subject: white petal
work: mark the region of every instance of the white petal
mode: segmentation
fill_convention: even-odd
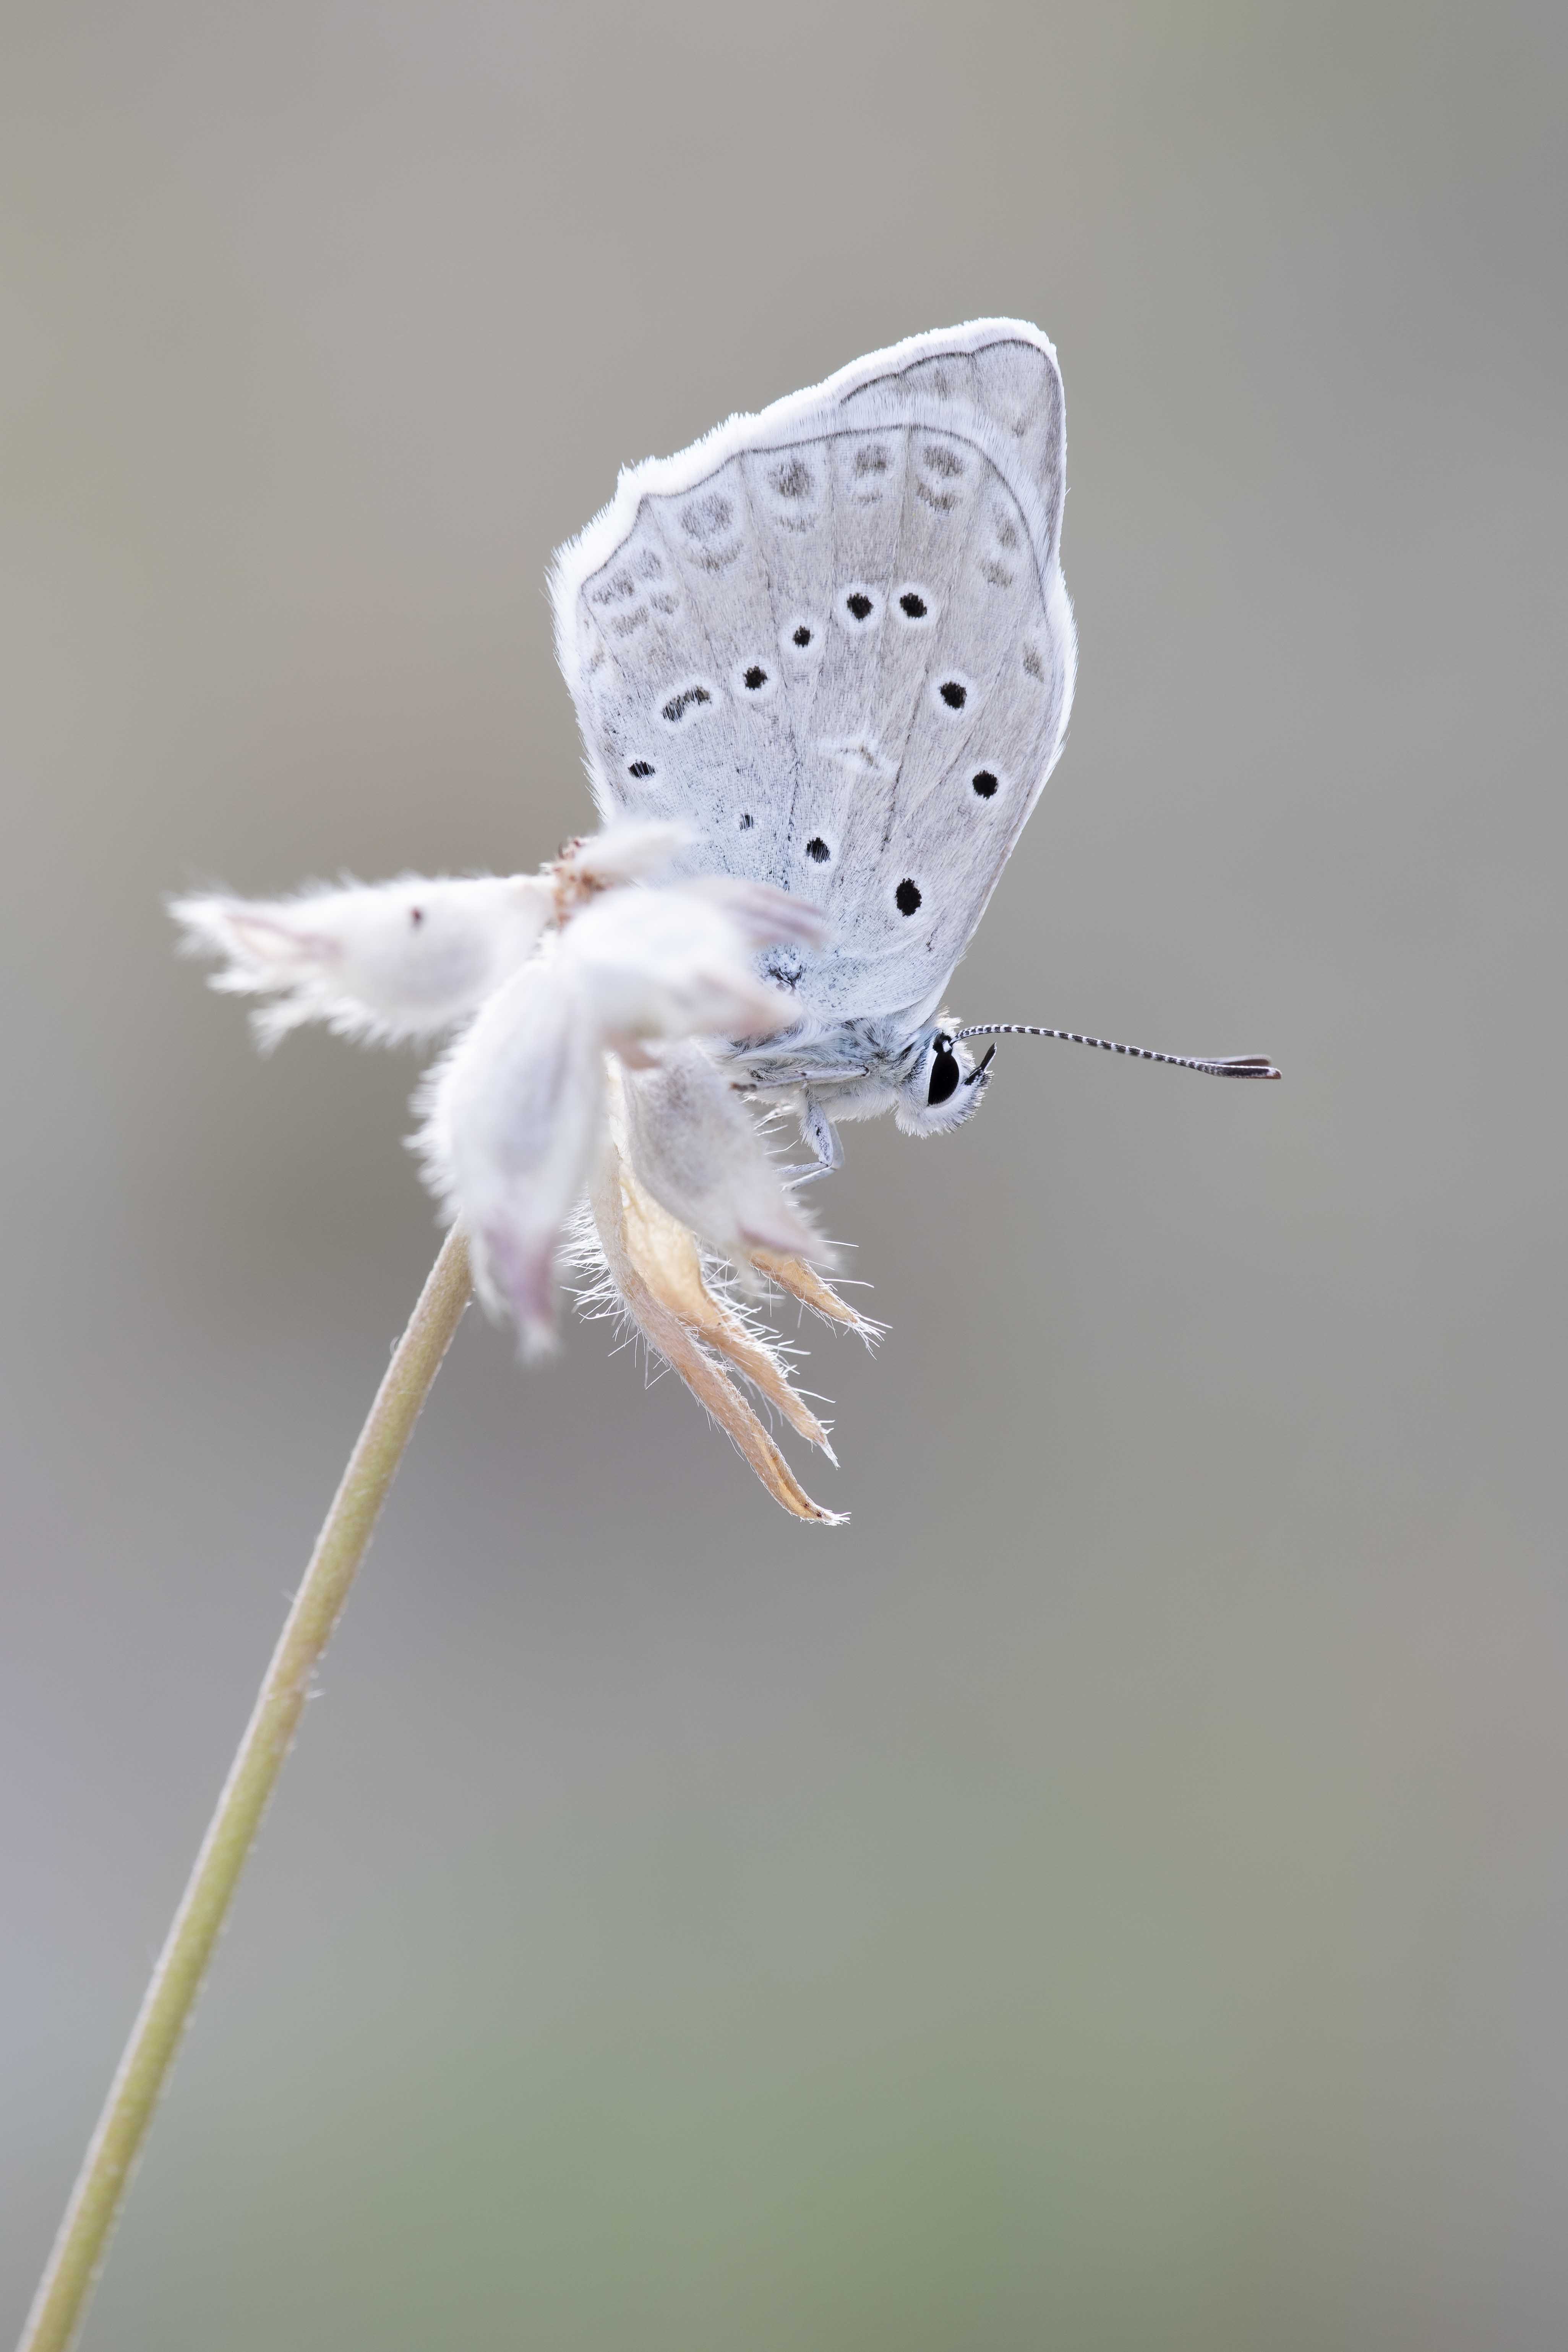
[[[792,1024],[798,1016],[788,996],[760,980],[747,953],[753,936],[716,895],[704,887],[669,887],[611,891],[574,917],[563,936],[560,959],[582,987],[605,1039],[622,1053],[640,1039],[697,1035],[765,1036]]]
[[[602,889],[653,878],[665,871],[677,853],[693,837],[689,828],[678,823],[651,822],[614,824],[598,834],[570,843],[552,869],[566,880]]]
[[[743,1265],[755,1250],[828,1262],[828,1248],[784,1190],[751,1114],[699,1045],[685,1042],[662,1047],[658,1064],[643,1073],[624,1073],[628,1153],[639,1180],[666,1210],[720,1253]]]
[[[478,1294],[489,1311],[514,1318],[528,1353],[542,1352],[554,1342],[555,1258],[562,1230],[589,1185],[605,1124],[605,1075],[602,1048],[578,991],[554,957],[534,961],[497,992],[426,1083],[423,1128],[416,1140],[430,1181],[468,1233]]]
[[[590,1179],[605,1121],[606,1047],[646,1067],[647,1043],[711,1033],[769,1034],[795,1017],[789,998],[762,982],[751,966],[749,931],[717,895],[706,890],[637,887],[607,891],[574,914],[554,943],[491,996],[427,1086],[420,1145],[432,1181],[469,1234],[480,1297],[515,1318],[530,1349],[547,1345],[553,1329],[554,1261],[560,1235]],[[713,1073],[709,1084],[695,1076],[682,1100],[692,1132],[680,1137],[681,1110],[652,1115],[659,1138],[685,1146],[686,1168],[671,1190],[709,1215],[718,1246],[764,1246],[793,1256],[816,1246],[815,1236],[784,1201],[748,1121]],[[703,1150],[715,1154],[701,1202]]]
[[[812,903],[767,884],[740,877],[707,877],[682,885],[688,890],[708,898],[725,911],[752,946],[764,946],[789,940],[810,945],[822,945],[828,936],[829,924],[824,911]]]
[[[434,1034],[469,1015],[532,951],[554,913],[552,884],[543,877],[435,878],[410,877],[382,885],[305,892],[276,901],[250,901],[216,895],[185,898],[170,906],[191,953],[216,953],[228,960],[212,982],[216,988],[273,998],[254,1018],[258,1033],[268,1044],[300,1024],[320,1020],[344,1036],[387,1042]]]

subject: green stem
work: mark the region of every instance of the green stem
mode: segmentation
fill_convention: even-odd
[[[466,1240],[456,1227],[449,1232],[395,1353],[343,1475],[261,1685],[255,1706],[156,1966],[86,2155],[17,2352],[65,2352],[76,2335],[131,2174],[244,1865],[296,1731],[314,1672],[335,1627],[410,1434],[471,1294]]]

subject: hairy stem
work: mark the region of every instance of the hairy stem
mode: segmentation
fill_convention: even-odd
[[[331,1636],[413,1428],[471,1294],[466,1240],[456,1226],[449,1232],[392,1359],[343,1475],[289,1614],[90,2142],[17,2352],[64,2352],[76,2335],[131,2174],[244,1865],[296,1731],[314,1671]]]

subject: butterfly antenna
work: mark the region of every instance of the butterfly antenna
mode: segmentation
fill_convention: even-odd
[[[1021,1034],[1047,1037],[1097,1048],[1120,1055],[1179,1066],[1213,1076],[1260,1079],[1279,1079],[1282,1074],[1264,1056],[1184,1056],[1119,1044],[1106,1039],[1032,1024],[990,1024],[964,1028],[954,1034],[956,1039]]]

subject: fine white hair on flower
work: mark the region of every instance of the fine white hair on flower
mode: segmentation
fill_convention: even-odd
[[[588,1184],[603,1136],[605,1113],[604,1049],[578,982],[562,971],[559,954],[540,956],[494,994],[420,1090],[424,1118],[415,1142],[430,1184],[468,1234],[475,1287],[488,1312],[514,1321],[526,1356],[546,1353],[555,1343],[555,1258],[562,1230]]]
[[[644,1062],[643,1040],[698,1035],[763,1038],[792,1024],[796,1014],[784,992],[756,976],[745,950],[784,939],[814,941],[823,935],[819,910],[763,885],[714,881],[605,894],[576,917],[562,937],[561,963],[580,980],[603,1041],[635,1066]]]
[[[426,1082],[417,1146],[430,1182],[469,1234],[477,1290],[489,1309],[516,1322],[526,1354],[539,1354],[554,1341],[555,1254],[570,1213],[592,1181],[605,1130],[607,1052],[635,1068],[649,1068],[660,1043],[702,1035],[769,1036],[795,1018],[787,995],[756,977],[747,952],[763,938],[817,936],[821,917],[779,893],[679,885],[608,890],[575,914],[555,941],[492,996]],[[788,1255],[819,1247],[810,1228],[780,1198],[769,1207],[770,1164],[752,1134],[751,1157],[708,1093],[691,1091],[689,1106],[729,1159],[712,1171],[708,1206],[718,1228],[738,1237],[748,1216],[759,1221],[758,1243]],[[663,1160],[679,1157],[665,1136]]]
[[[363,1042],[394,1043],[437,1034],[469,1016],[532,953],[555,914],[554,887],[550,875],[459,878],[407,877],[378,885],[310,889],[275,900],[251,901],[219,894],[188,896],[170,902],[187,952],[226,959],[209,984],[221,991],[269,998],[251,1017],[259,1042],[268,1048],[293,1027],[319,1020],[341,1035]]]
[[[598,834],[569,842],[552,869],[562,883],[588,892],[661,877],[679,851],[692,840],[691,828],[677,822],[651,821],[613,824]]]
[[[759,1249],[829,1266],[834,1255],[781,1182],[776,1166],[763,1140],[756,1119],[698,1043],[664,1045],[653,1067],[625,1075],[624,1094],[627,1156],[648,1193],[712,1251],[743,1267]]]
[[[263,1046],[311,1020],[362,1042],[452,1037],[418,1092],[416,1149],[429,1185],[467,1235],[476,1289],[489,1312],[514,1324],[526,1357],[554,1346],[558,1273],[574,1228],[652,1355],[673,1367],[784,1507],[804,1520],[836,1522],[803,1488],[740,1384],[832,1458],[827,1432],[792,1381],[788,1354],[738,1297],[775,1286],[826,1318],[871,1339],[876,1330],[822,1278],[834,1255],[781,1181],[754,1108],[742,1100],[700,1041],[761,1041],[795,1024],[794,1000],[758,973],[756,950],[787,941],[822,945],[826,920],[816,908],[763,883],[717,877],[664,879],[691,838],[685,826],[623,824],[568,845],[536,876],[422,878],[309,889],[254,902],[214,892],[172,901],[185,951],[219,958],[214,987],[264,999],[251,1019]]]

